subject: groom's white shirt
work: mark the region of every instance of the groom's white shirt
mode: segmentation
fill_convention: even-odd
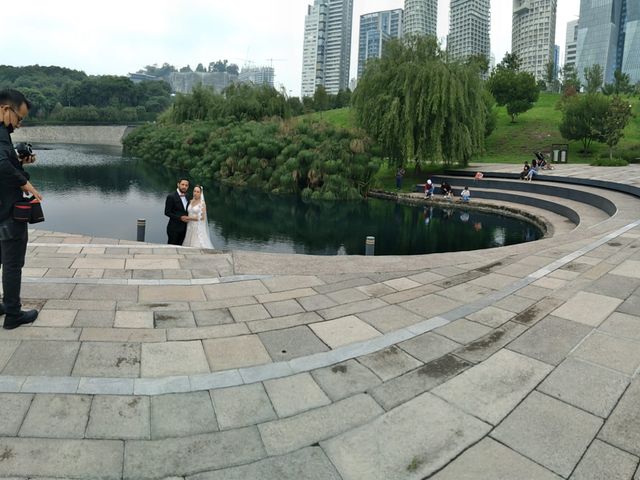
[[[185,210],[187,210],[187,202],[186,195],[182,195],[182,194],[179,189],[176,190],[178,194],[179,195],[182,202]]]

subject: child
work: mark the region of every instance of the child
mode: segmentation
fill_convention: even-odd
[[[450,200],[452,197],[452,189],[451,185],[447,182],[443,181],[441,185],[441,191],[444,197],[445,198]]]
[[[462,201],[466,203],[469,202],[471,194],[467,186],[466,185],[461,193],[461,197]]]

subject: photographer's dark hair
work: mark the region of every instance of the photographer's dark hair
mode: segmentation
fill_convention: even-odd
[[[30,101],[20,92],[14,89],[5,89],[0,91],[0,105],[9,105],[17,109],[23,104],[26,104],[27,108],[31,109],[32,105]]]

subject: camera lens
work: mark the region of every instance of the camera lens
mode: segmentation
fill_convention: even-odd
[[[33,153],[32,144],[28,143],[18,143],[15,147],[17,153],[19,157],[28,157],[32,155],[33,155]]]

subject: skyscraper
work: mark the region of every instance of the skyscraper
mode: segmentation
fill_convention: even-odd
[[[328,0],[315,0],[314,4],[308,6],[308,12],[305,18],[305,30],[303,52],[302,81],[301,93],[302,97],[313,96],[318,85],[324,85],[324,71],[326,36],[326,25],[328,13]]]
[[[557,0],[513,0],[512,52],[518,56],[521,62],[521,70],[526,71],[534,75],[537,81],[545,79],[546,65],[554,60],[555,33]]]
[[[402,31],[402,9],[384,11],[365,14],[360,16],[359,44],[358,63],[358,79],[362,76],[367,60],[381,57],[384,44],[388,41],[395,38],[400,38]]]
[[[613,83],[615,70],[620,70],[630,76],[632,82],[640,82],[640,24],[640,3],[636,0],[599,0],[598,2],[581,0],[577,47],[577,68],[580,78],[584,80],[584,69],[599,63],[603,69],[605,83]]]
[[[414,35],[426,35],[437,36],[437,20],[438,0],[405,0],[405,4],[403,20],[403,36]]]
[[[612,83],[615,70],[620,67],[622,48],[620,48],[620,30],[622,19],[622,8],[623,0],[599,0],[598,2],[581,0],[580,15],[578,31],[576,69],[580,79],[584,81],[584,68],[589,68],[598,63],[603,69],[605,83]]]
[[[575,67],[576,63],[577,48],[578,20],[574,20],[567,23],[564,66],[567,67]]]
[[[626,0],[625,5],[624,34],[624,40],[622,64],[622,71],[630,76],[632,83],[640,82],[640,3],[636,0]]]
[[[484,55],[488,60],[490,56],[490,0],[451,0],[450,9],[450,29],[447,44],[447,50],[453,58],[464,59],[474,55]]]
[[[308,12],[305,18],[305,32],[303,54],[302,87],[301,92],[303,96],[313,96],[317,87],[323,85],[328,93],[335,94],[348,87],[349,79],[353,0],[314,0],[314,4],[308,6]]]

